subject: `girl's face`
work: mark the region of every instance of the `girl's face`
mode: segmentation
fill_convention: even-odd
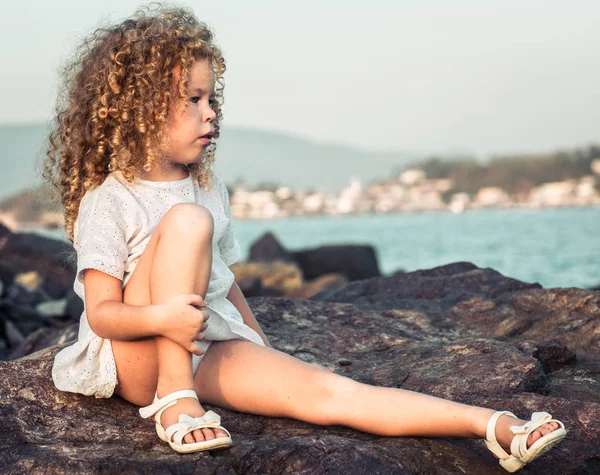
[[[171,101],[167,122],[167,133],[169,137],[169,144],[166,150],[165,159],[167,167],[172,164],[176,168],[181,168],[176,165],[195,163],[200,160],[205,149],[210,143],[214,129],[213,125],[216,115],[212,107],[214,99],[214,81],[212,71],[207,60],[199,60],[194,63],[190,71],[190,77],[188,83],[188,96],[183,99],[187,102],[183,111],[178,113],[175,106],[175,101]],[[174,73],[174,80],[178,77],[177,69]]]

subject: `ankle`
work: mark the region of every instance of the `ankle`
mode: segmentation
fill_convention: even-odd
[[[478,407],[471,407],[468,416],[471,423],[471,431],[472,433],[471,438],[486,439],[487,428],[489,420],[496,411],[489,409]]]
[[[156,394],[160,398],[177,391],[184,390],[194,390],[193,382],[189,380],[179,379],[174,379],[160,378],[157,384]]]

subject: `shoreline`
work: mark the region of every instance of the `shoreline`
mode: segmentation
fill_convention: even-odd
[[[565,205],[541,206],[520,205],[502,206],[484,206],[468,208],[458,211],[447,208],[415,209],[384,212],[356,212],[331,214],[323,213],[290,214],[278,216],[264,216],[256,217],[231,215],[235,222],[267,222],[289,220],[300,220],[306,218],[328,218],[339,219],[355,217],[375,217],[401,215],[432,214],[448,214],[452,215],[471,214],[488,211],[508,211],[512,212],[519,211],[535,212],[562,209],[582,210],[593,209],[600,209],[600,204],[591,204],[587,205],[577,204],[563,204]],[[0,212],[0,225],[3,225],[12,232],[17,233],[31,232],[32,230],[59,231],[63,229],[63,225],[57,225],[55,220],[50,226],[43,221],[24,221],[20,222],[14,218],[11,212]]]

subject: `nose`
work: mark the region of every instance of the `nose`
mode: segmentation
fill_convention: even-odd
[[[214,110],[209,106],[206,110],[204,114],[204,121],[210,123],[214,121],[216,117],[216,114]]]

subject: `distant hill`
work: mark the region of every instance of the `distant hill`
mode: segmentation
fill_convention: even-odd
[[[224,127],[219,143],[215,168],[228,185],[240,180],[250,188],[267,182],[290,186],[296,189],[319,189],[328,193],[334,193],[348,185],[352,176],[358,176],[365,184],[377,179],[386,179],[392,170],[423,157],[406,152],[382,152],[357,149],[341,145],[318,143],[283,133],[234,127]],[[0,126],[0,200],[41,183],[36,168],[36,162],[43,154],[47,132],[45,124]]]

